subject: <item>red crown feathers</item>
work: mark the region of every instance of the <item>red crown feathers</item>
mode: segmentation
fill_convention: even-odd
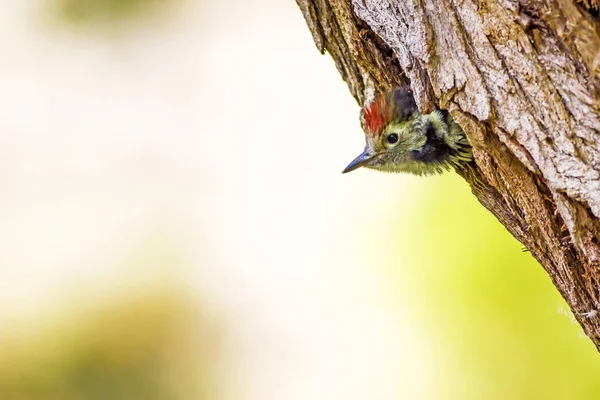
[[[366,134],[370,136],[377,136],[381,134],[383,130],[390,121],[393,113],[393,108],[389,106],[387,96],[380,94],[378,94],[372,102],[366,105],[363,109],[364,126]]]

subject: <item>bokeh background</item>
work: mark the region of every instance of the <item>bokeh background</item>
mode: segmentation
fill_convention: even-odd
[[[358,120],[358,109],[328,56],[320,56],[293,0],[0,0],[0,381],[0,400],[126,399],[131,400],[414,399],[600,399],[600,360],[539,265],[477,202],[464,182],[452,174],[429,178],[361,171],[342,176],[340,170],[363,149],[363,139]]]

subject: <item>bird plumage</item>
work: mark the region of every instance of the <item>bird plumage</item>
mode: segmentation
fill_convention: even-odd
[[[440,173],[472,160],[471,148],[464,132],[445,110],[437,109],[428,115],[419,112],[409,87],[394,89],[378,96],[363,108],[361,116],[365,133],[366,143],[364,152],[347,166],[343,172],[349,172],[360,167],[370,168],[390,172],[405,172],[421,175]]]

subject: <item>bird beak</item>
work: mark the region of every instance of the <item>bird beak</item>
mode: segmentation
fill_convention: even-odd
[[[366,148],[362,154],[361,154],[352,161],[342,172],[343,174],[354,170],[367,164],[375,155],[369,148]]]

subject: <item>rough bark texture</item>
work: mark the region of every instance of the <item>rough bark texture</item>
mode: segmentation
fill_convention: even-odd
[[[297,0],[319,50],[330,53],[354,97],[362,104],[376,91],[385,90],[394,85],[410,83],[421,111],[430,112],[436,104],[448,110],[465,131],[474,149],[475,162],[459,172],[470,184],[475,195],[533,255],[545,269],[591,340],[600,349],[600,206],[600,23],[596,12],[573,0]]]

